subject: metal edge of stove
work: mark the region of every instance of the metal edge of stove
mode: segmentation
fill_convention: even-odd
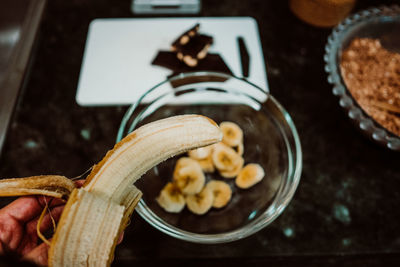
[[[24,81],[29,63],[31,53],[37,34],[42,16],[45,8],[46,0],[31,0],[27,8],[25,16],[21,27],[19,40],[12,50],[9,63],[4,73],[3,80],[0,79],[0,156],[5,140],[8,129],[20,91]]]

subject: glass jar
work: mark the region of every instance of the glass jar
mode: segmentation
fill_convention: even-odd
[[[356,0],[289,0],[289,6],[293,13],[299,18],[305,22],[314,26],[321,27],[331,27],[336,25],[348,15],[351,11],[355,4]]]

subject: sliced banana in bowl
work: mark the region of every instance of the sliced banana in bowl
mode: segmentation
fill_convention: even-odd
[[[200,192],[204,186],[205,182],[205,177],[201,167],[199,163],[195,160],[188,158],[184,157],[179,159],[175,168],[173,175],[173,180],[176,184],[178,188],[182,191],[183,194],[196,194]]]
[[[224,121],[219,124],[221,130],[223,134],[223,138],[222,142],[228,145],[229,146],[233,147],[237,146],[243,142],[243,132],[241,128],[235,123],[228,121]]]
[[[191,195],[187,195],[185,199],[188,209],[195,214],[200,215],[202,215],[206,213],[212,207],[214,200],[214,195],[212,191],[208,187],[204,187],[198,194]]]
[[[200,165],[203,172],[208,173],[213,173],[215,171],[215,167],[213,163],[212,157],[211,153],[207,158],[203,159],[197,160]]]
[[[210,189],[214,196],[214,201],[213,199],[212,207],[216,208],[220,208],[224,207],[228,204],[231,199],[232,193],[231,187],[225,182],[216,180],[212,180],[207,183],[206,187]]]
[[[237,186],[243,189],[246,189],[251,187],[258,183],[264,178],[265,174],[264,170],[261,166],[261,165],[253,163],[250,163],[245,166],[240,172],[236,178],[235,182]]]
[[[212,144],[211,146],[207,146],[198,148],[193,150],[190,150],[188,153],[189,157],[198,160],[200,160],[208,158],[211,155],[213,148]]]
[[[240,165],[241,157],[235,150],[228,146],[222,143],[219,143],[214,146],[214,149],[212,155],[212,159],[215,166],[219,171],[227,172],[232,171],[239,165]]]
[[[227,178],[235,178],[240,172],[241,171],[244,164],[244,160],[243,157],[239,156],[238,160],[236,161],[233,169],[229,171],[220,170],[219,172],[222,177]]]
[[[171,182],[170,182],[166,184],[166,185],[161,191],[159,196],[158,196],[156,200],[161,207],[167,211],[173,213],[178,213],[182,211],[186,204],[184,196],[181,191],[179,187],[175,184]]]

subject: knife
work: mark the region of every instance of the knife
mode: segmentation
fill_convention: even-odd
[[[243,37],[239,36],[238,38],[237,36],[237,41],[239,48],[240,58],[241,64],[241,68],[243,77],[249,77],[249,72],[250,56],[244,40]]]

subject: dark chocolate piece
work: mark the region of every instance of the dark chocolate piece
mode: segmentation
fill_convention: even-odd
[[[175,50],[177,58],[183,62],[190,67],[195,67],[201,59],[202,60],[207,55],[209,47],[210,47],[213,41],[212,37],[205,35],[201,35],[197,34],[192,38],[184,45],[176,47],[176,50]]]
[[[194,27],[184,33],[180,36],[173,42],[171,46],[171,50],[176,53],[176,57],[190,67],[194,67],[197,66],[199,61],[206,57],[209,48],[213,42],[213,38],[211,36],[200,34],[198,32],[200,25],[196,24]]]
[[[175,73],[178,73],[194,71],[214,71],[226,73],[232,75],[234,75],[229,68],[218,54],[208,54],[203,60],[199,61],[198,65],[194,67],[189,67],[178,59],[177,58],[175,52],[164,51],[160,51],[152,62],[152,64],[164,67],[170,69]]]
[[[191,38],[198,34],[197,33],[200,27],[200,24],[196,24],[195,26],[185,32],[181,35],[172,43],[171,47],[172,51],[176,51],[180,46],[186,44],[189,40]]]
[[[181,53],[184,55],[188,55],[192,57],[192,58],[196,58],[201,59],[205,57],[205,55],[201,57],[199,55],[202,50],[207,47],[207,48],[213,43],[213,39],[211,36],[199,34],[190,39],[190,40],[187,44],[178,48],[177,53]]]

